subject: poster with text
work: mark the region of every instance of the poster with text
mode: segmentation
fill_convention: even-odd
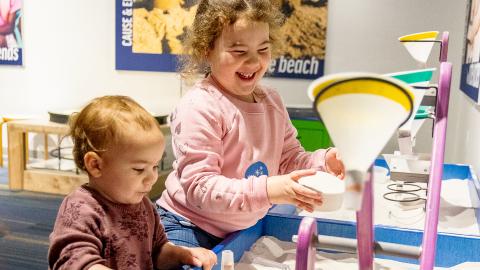
[[[193,23],[198,1],[192,0],[117,0],[116,5],[116,69],[121,70],[161,71],[176,72],[177,56],[183,52],[182,40],[188,27]],[[327,13],[327,0],[277,0],[286,18],[285,22],[281,29],[280,57],[272,60],[269,70],[269,76],[294,78],[313,79],[323,76],[326,41]]]
[[[23,0],[0,0],[0,65],[22,65],[22,51],[23,49],[21,25],[22,15],[22,6]]]
[[[468,14],[467,27],[465,33],[465,46],[462,66],[460,88],[463,92],[477,103],[479,103],[480,66],[480,0],[470,0],[468,9],[469,13]]]

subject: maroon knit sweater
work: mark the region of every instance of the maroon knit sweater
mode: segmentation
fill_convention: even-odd
[[[83,185],[64,199],[59,210],[53,231],[50,236],[50,246],[48,254],[49,268],[53,270],[58,269],[87,269],[95,264],[101,264],[114,269],[155,269],[155,263],[162,246],[168,241],[156,210],[150,200],[145,197],[139,204],[127,205],[113,203],[103,197],[97,192],[86,185]]]

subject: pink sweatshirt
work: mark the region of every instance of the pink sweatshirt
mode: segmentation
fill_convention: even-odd
[[[271,205],[267,196],[266,183],[267,176],[282,175],[298,169],[313,168],[324,170],[324,148],[313,153],[305,152],[296,138],[297,132],[291,123],[287,112],[279,94],[273,90],[259,86],[255,91],[256,103],[244,102],[218,88],[210,77],[196,84],[182,99],[171,116],[172,145],[176,159],[173,164],[173,170],[166,180],[166,188],[157,204],[189,220],[202,229],[218,237],[225,237],[228,233],[247,228],[253,225],[266,214]]]

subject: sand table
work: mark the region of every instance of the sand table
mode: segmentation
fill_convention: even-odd
[[[250,270],[257,269],[261,270],[274,269],[293,270],[295,267],[296,245],[292,242],[281,241],[273,237],[266,236],[259,239],[251,248],[251,250],[244,253],[240,261],[235,266],[235,270]],[[316,256],[315,269],[322,270],[332,269],[351,270],[358,270],[358,262],[355,254],[341,253],[328,253],[319,251]],[[408,270],[419,269],[418,265],[403,263],[395,261],[376,258],[374,262],[374,269],[381,270]],[[476,270],[480,269],[480,263],[463,263],[450,268],[444,268],[436,267],[435,270]]]

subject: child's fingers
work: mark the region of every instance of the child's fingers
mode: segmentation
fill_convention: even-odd
[[[305,198],[305,200],[312,200],[310,201],[317,200],[323,200],[323,198],[322,193],[318,191],[302,185],[297,183],[294,183],[294,185],[292,185],[293,190],[295,193],[295,197],[298,198]]]
[[[191,264],[197,267],[202,267],[202,263],[198,258],[194,257],[192,257],[192,261]]]
[[[301,187],[299,192],[303,192],[300,190],[306,190],[306,195],[302,195],[302,193],[297,193],[294,199],[296,206],[301,209],[305,210],[309,212],[313,212],[315,206],[320,206],[323,202],[323,198],[321,197],[321,193],[311,190],[300,185]]]
[[[340,168],[340,174],[339,172],[338,176],[340,179],[344,179],[345,175],[345,168],[343,163],[341,163]]]
[[[313,205],[321,205],[323,202],[323,198],[314,197],[316,198],[314,198],[301,195],[297,195],[295,199],[303,202],[304,203],[305,203]]]
[[[299,208],[303,210],[305,210],[309,212],[313,212],[313,206],[305,203],[301,201],[297,200],[295,204],[297,208]]]
[[[203,265],[203,269],[211,269],[217,262],[217,256],[212,251],[208,250],[207,249],[206,255],[205,253],[207,259],[205,263]]]
[[[341,179],[343,179],[344,175],[344,167],[341,165],[339,165],[339,166],[335,168],[335,169],[330,172],[332,174],[337,177]]]
[[[345,168],[343,163],[341,161],[337,161],[337,162],[326,167],[326,171],[331,174],[341,179],[345,178],[344,177]]]
[[[296,204],[297,208],[299,208],[305,210],[309,212],[313,212],[314,209],[314,205],[306,203],[302,201],[298,200],[296,200]]]
[[[201,267],[202,265],[202,261],[197,258],[194,251],[192,253],[192,250],[188,250],[187,253],[183,253],[186,255],[181,261],[183,264],[190,265],[197,267]]]
[[[313,175],[317,172],[316,171],[315,169],[303,169],[305,170],[300,170],[294,171],[290,173],[290,178],[295,181],[298,181],[301,177]]]
[[[195,254],[193,258],[195,261],[194,265],[198,267],[200,267],[200,266],[204,269],[208,270],[210,269],[216,264],[217,260],[216,254],[207,249],[201,248],[195,248]]]

